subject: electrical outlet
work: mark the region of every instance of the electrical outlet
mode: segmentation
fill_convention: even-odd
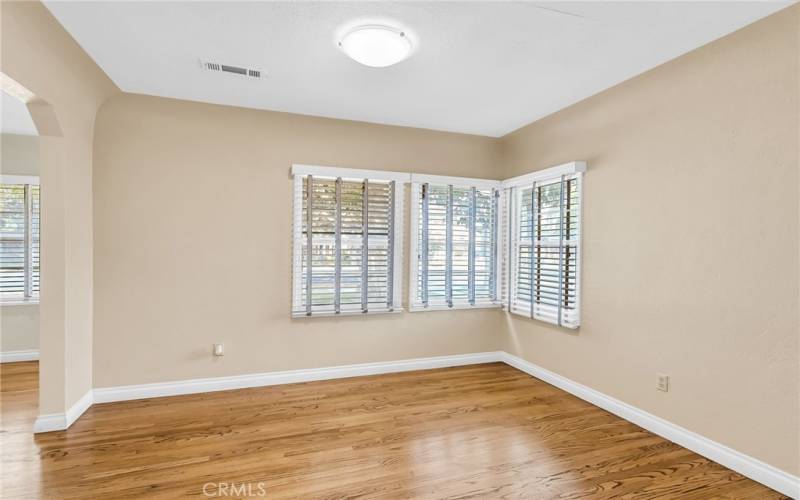
[[[661,373],[657,373],[657,384],[656,388],[661,391],[668,392],[669,388],[669,376],[665,374]]]
[[[213,344],[213,351],[212,351],[214,356],[223,356],[224,354],[224,344],[218,343],[220,344]]]

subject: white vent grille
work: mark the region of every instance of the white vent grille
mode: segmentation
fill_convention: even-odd
[[[262,71],[258,69],[244,67],[224,64],[205,60],[200,60],[201,67],[207,71],[221,72],[253,78],[262,78]]]

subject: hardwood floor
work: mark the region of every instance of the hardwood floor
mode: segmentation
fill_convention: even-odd
[[[762,499],[786,498],[763,486],[506,365],[500,363],[97,405],[88,410],[68,431],[31,435],[37,402],[37,362],[0,364],[2,416],[2,475],[1,498],[206,498],[203,490],[213,498],[306,498],[532,498]]]

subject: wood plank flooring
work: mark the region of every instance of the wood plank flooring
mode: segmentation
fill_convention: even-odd
[[[679,499],[761,499],[784,498],[776,492],[504,364],[500,363],[97,405],[86,412],[68,431],[31,435],[37,404],[37,362],[0,364],[2,473],[0,498],[269,498],[335,499],[344,498],[470,498],[589,499],[614,498]]]

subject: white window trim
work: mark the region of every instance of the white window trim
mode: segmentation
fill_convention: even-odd
[[[421,174],[411,173],[410,228],[409,282],[407,302],[410,312],[502,308],[501,295],[501,277],[503,244],[500,229],[504,223],[501,210],[503,199],[502,181],[461,177]],[[424,183],[465,187],[475,187],[481,189],[496,189],[500,195],[497,207],[497,224],[498,228],[497,237],[495,242],[497,258],[495,264],[495,301],[481,300],[473,304],[455,303],[451,306],[443,304],[431,304],[424,306],[416,301],[416,285],[418,277],[419,257],[418,252],[419,240],[418,227],[420,223],[418,208],[420,201],[421,187]]]
[[[396,181],[397,184],[404,184],[410,182],[411,174],[407,173],[399,172],[338,167],[323,166],[303,164],[292,164],[291,174],[296,178],[306,175],[329,177],[335,178],[340,177],[344,180],[354,180],[361,181],[366,178],[375,180]]]
[[[369,315],[402,312],[402,285],[404,250],[404,209],[405,185],[410,179],[410,174],[397,172],[299,164],[292,164],[293,183],[293,283],[292,318],[311,318],[316,317]],[[302,213],[303,177],[307,175],[361,181],[367,179],[395,181],[394,188],[393,258],[392,309],[374,308],[365,313],[360,310],[333,312],[323,311],[308,315],[299,311],[302,300],[302,292],[303,288],[301,272],[302,260]]]
[[[502,189],[502,181],[485,179],[434,175],[412,173],[410,179],[410,183],[421,184],[427,183],[458,186],[463,187],[475,187],[481,189]]]
[[[11,306],[38,305],[40,301],[40,296],[38,291],[30,296],[0,296],[0,306]],[[16,184],[40,186],[40,176],[3,174],[0,177],[0,184]],[[26,214],[26,231],[30,230],[28,226],[30,214]],[[31,279],[26,271],[25,280],[27,281]],[[41,282],[41,274],[40,276],[40,284]]]
[[[585,161],[575,161],[529,173],[502,181],[502,187],[504,188],[525,186],[523,187],[531,186],[533,182],[538,182],[559,177],[562,175],[568,175],[587,172],[587,165]]]

